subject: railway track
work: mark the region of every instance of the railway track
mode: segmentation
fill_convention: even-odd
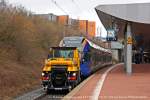
[[[66,94],[67,96],[67,92],[65,91],[54,91],[51,93],[49,93],[42,96],[36,99],[37,100],[61,100]]]

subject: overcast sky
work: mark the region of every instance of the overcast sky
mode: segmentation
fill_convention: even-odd
[[[139,3],[150,2],[150,0],[6,0],[10,3],[14,5],[20,5],[24,6],[27,10],[32,11],[34,13],[40,14],[47,13],[53,13],[57,15],[64,15],[68,14],[69,16],[73,18],[84,19],[92,20],[96,21],[97,27],[101,27],[101,24],[97,15],[94,9],[97,6],[101,4],[118,4],[135,3]],[[105,35],[105,30],[104,33]]]

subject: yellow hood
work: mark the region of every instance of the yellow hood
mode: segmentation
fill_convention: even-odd
[[[46,64],[49,65],[73,65],[73,63],[72,59],[68,58],[57,58],[53,59],[49,59]]]

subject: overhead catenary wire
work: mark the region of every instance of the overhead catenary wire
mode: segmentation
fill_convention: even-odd
[[[63,12],[68,15],[70,15],[58,4],[55,0],[51,0],[53,4],[54,3],[55,4],[57,8],[58,8]]]
[[[75,0],[72,0],[72,4],[73,2],[79,10],[79,11],[83,11],[82,10],[78,4],[77,4]]]
[[[61,4],[59,4],[57,0],[51,0],[52,3],[59,9],[64,13],[67,15],[73,15],[69,13],[71,12],[65,11],[67,10],[63,8],[65,7],[61,6]],[[75,5],[78,10],[76,11],[80,12],[78,11],[82,12],[83,10],[83,6],[82,8],[80,4],[79,6],[80,2],[79,0],[71,0],[71,2]],[[86,11],[90,13],[89,14],[93,15],[94,14],[90,11],[92,10],[87,8],[88,10]],[[91,2],[92,1],[88,1],[89,5]]]
[[[88,6],[90,6],[88,10],[88,11],[91,15],[92,12],[90,11],[94,10],[94,5],[93,4],[94,0],[93,1],[91,0],[87,0],[87,1],[90,5]]]
[[[84,11],[80,8],[83,8],[79,5],[80,3],[80,1],[78,0],[72,0],[73,4],[77,5],[76,6],[79,10],[80,11]],[[86,11],[89,12],[92,16],[93,13],[90,11],[93,10],[93,5],[91,10],[91,8],[90,8]],[[92,2],[87,0],[88,3],[89,1],[89,4]]]

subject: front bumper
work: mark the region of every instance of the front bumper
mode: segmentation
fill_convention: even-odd
[[[47,89],[50,90],[54,90],[58,91],[71,89],[73,87],[69,86],[57,87],[49,87],[48,85]]]

